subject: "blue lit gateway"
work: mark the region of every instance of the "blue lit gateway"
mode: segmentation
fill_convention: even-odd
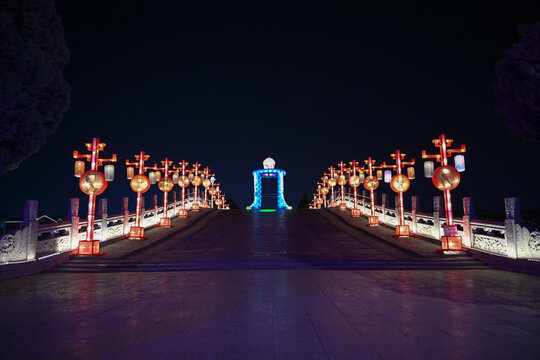
[[[277,204],[276,208],[281,209],[281,208],[292,209],[287,204],[284,198],[284,176],[286,175],[286,171],[274,168],[275,166],[275,161],[268,157],[263,163],[263,169],[259,169],[252,172],[254,177],[254,201],[248,209],[262,209],[262,180],[266,178],[277,178]]]

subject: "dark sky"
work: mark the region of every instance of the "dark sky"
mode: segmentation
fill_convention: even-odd
[[[287,171],[285,186],[287,203],[295,207],[303,194],[314,192],[315,182],[327,167],[340,161],[363,160],[370,156],[380,161],[391,161],[389,154],[399,149],[418,160],[417,172],[421,175],[421,150],[436,151],[431,142],[441,132],[468,146],[466,157],[467,169],[453,199],[456,208],[462,196],[474,196],[477,208],[502,210],[504,196],[519,195],[523,208],[539,208],[540,194],[537,190],[539,144],[528,143],[509,133],[494,110],[494,66],[516,39],[517,25],[540,21],[539,1],[514,1],[504,6],[491,3],[485,6],[434,2],[429,6],[399,1],[358,2],[358,6],[328,3],[323,6],[278,5],[267,1],[245,7],[223,2],[219,5],[202,2],[157,2],[57,1],[72,59],[64,74],[72,87],[71,107],[59,129],[39,152],[23,162],[18,170],[0,176],[0,213],[18,215],[25,199],[40,199],[40,212],[65,214],[69,197],[81,197],[84,217],[86,200],[73,176],[72,150],[84,151],[84,144],[96,136],[108,144],[103,156],[118,153],[117,179],[102,196],[109,198],[110,214],[119,212],[120,196],[134,196],[125,177],[124,160],[143,150],[150,154],[151,164],[164,159],[197,161],[212,168],[227,195],[244,207],[253,200],[252,170],[262,167],[262,161],[268,156],[275,158],[278,167]],[[433,195],[441,195],[428,180],[418,175],[407,195],[419,194],[427,205]],[[381,191],[392,193],[386,183]]]

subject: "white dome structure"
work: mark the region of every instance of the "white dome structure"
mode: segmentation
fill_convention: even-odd
[[[263,161],[263,168],[266,169],[274,169],[275,167],[275,160],[269,157]]]

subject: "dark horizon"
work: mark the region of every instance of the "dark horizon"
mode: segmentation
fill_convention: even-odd
[[[251,204],[253,197],[252,171],[261,168],[265,157],[275,158],[277,168],[286,170],[285,200],[295,208],[303,194],[310,196],[326,168],[342,161],[362,161],[370,155],[379,162],[391,162],[390,154],[399,149],[416,160],[416,177],[405,197],[408,210],[410,195],[420,195],[424,211],[430,212],[430,197],[442,194],[423,176],[421,151],[436,152],[432,142],[441,132],[454,139],[454,146],[467,145],[466,168],[460,185],[453,193],[454,207],[459,209],[462,196],[474,196],[476,208],[504,212],[504,196],[519,196],[522,209],[539,209],[540,195],[533,187],[540,175],[536,157],[540,146],[509,133],[495,111],[495,65],[517,38],[517,25],[538,22],[540,6],[536,1],[519,1],[508,7],[492,3],[488,8],[479,5],[416,7],[401,4],[337,5],[302,7],[298,5],[245,7],[175,4],[162,7],[138,4],[127,6],[105,2],[81,3],[57,0],[57,10],[63,22],[66,44],[72,55],[64,75],[72,87],[71,106],[60,126],[39,152],[24,160],[16,171],[0,175],[0,214],[21,215],[25,199],[39,199],[39,214],[66,214],[69,197],[81,198],[80,217],[86,216],[86,199],[73,176],[73,149],[85,154],[84,144],[95,137],[108,144],[102,155],[117,154],[116,179],[102,196],[109,199],[109,214],[118,213],[122,196],[128,196],[133,210],[135,197],[125,177],[125,161],[144,149],[151,164],[165,160],[197,162],[212,169],[226,194],[242,208]],[[381,184],[378,196],[386,191],[392,203],[393,193],[387,184]],[[153,186],[148,195],[160,192]]]

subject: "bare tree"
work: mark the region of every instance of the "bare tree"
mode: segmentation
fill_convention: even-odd
[[[496,65],[496,73],[497,81],[495,87],[495,93],[497,101],[496,108],[498,115],[504,118],[506,126],[510,131],[529,141],[540,142],[540,22],[530,25],[520,25],[518,29],[518,41],[506,51],[505,55]]]
[[[17,168],[20,162],[44,145],[47,137],[56,130],[65,112],[69,109],[71,88],[63,76],[62,71],[69,62],[69,51],[64,42],[64,33],[60,18],[56,11],[54,0],[0,0],[0,173]]]

